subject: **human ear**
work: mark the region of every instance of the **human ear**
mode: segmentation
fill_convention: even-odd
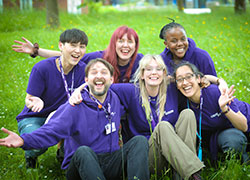
[[[164,41],[164,43],[165,47],[169,49],[167,41]]]
[[[58,46],[61,52],[63,49],[63,43],[61,42],[59,42]]]

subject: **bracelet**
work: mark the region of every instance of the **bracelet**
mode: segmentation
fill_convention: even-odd
[[[227,106],[227,110],[223,112],[220,113],[225,114],[229,112],[230,110],[229,106]]]
[[[38,43],[34,43],[33,47],[34,45],[33,50],[33,54],[30,54],[31,57],[34,58],[38,56],[38,53],[39,47]]]

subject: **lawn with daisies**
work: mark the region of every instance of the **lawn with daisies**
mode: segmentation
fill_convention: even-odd
[[[58,50],[58,45],[59,35],[65,30],[71,28],[77,28],[85,31],[89,38],[89,43],[87,48],[87,52],[103,50],[107,47],[111,36],[115,29],[122,25],[126,25],[136,30],[140,38],[140,43],[139,52],[145,54],[159,54],[164,50],[164,46],[163,42],[159,37],[160,30],[166,23],[170,23],[168,17],[176,20],[176,22],[182,24],[186,30],[187,36],[195,40],[198,47],[207,51],[213,59],[218,77],[225,79],[228,85],[235,85],[235,97],[250,104],[250,9],[248,5],[246,14],[238,15],[234,13],[233,7],[216,7],[212,8],[212,13],[208,14],[193,15],[178,12],[176,8],[171,6],[163,8],[154,8],[138,10],[120,11],[110,7],[105,9],[98,7],[93,11],[88,14],[78,15],[68,14],[64,12],[60,12],[60,28],[52,30],[46,25],[46,10],[41,10],[20,12],[19,10],[5,10],[1,13],[0,24],[0,103],[0,126],[17,132],[17,124],[15,117],[22,111],[30,72],[34,64],[43,59],[40,57],[33,59],[29,55],[14,52],[11,47],[15,40],[21,40],[22,35],[34,43],[37,42],[41,47],[53,50]],[[60,165],[55,158],[56,152],[56,147],[51,147],[46,153],[39,157],[39,165],[37,169],[32,169],[26,170],[23,150],[19,148],[15,149],[9,149],[4,147],[0,147],[0,180],[18,179],[22,180],[33,179],[65,179],[65,172],[60,169]],[[205,158],[206,167],[202,173],[203,178],[209,180],[250,179],[250,165],[242,165],[234,154],[228,154],[226,160],[219,161],[217,167],[213,166],[209,160]],[[161,179],[171,179],[171,171],[167,171]],[[4,133],[0,132],[0,138],[6,137]],[[151,179],[155,179],[152,175]]]

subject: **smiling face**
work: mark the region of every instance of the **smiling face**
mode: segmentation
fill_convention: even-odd
[[[163,76],[166,74],[161,66],[160,66],[153,58],[148,65],[144,68],[144,71],[141,78],[144,79],[146,88],[153,87],[159,87],[163,80]]]
[[[84,55],[86,51],[86,45],[78,43],[66,43],[68,42],[63,43],[59,42],[59,49],[60,49],[62,53],[62,57],[63,65],[69,66],[73,66],[77,65],[80,60]]]
[[[196,102],[200,100],[200,89],[201,89],[199,85],[200,81],[200,77],[196,77],[196,76],[193,72],[189,66],[184,65],[184,66],[179,67],[176,71],[176,79],[177,87],[181,92],[182,94],[194,102]]]
[[[131,39],[128,38],[127,33],[123,35],[121,39],[117,39],[116,44],[116,51],[118,58],[118,64],[122,66],[124,66],[128,64],[131,58],[134,53],[136,48],[136,44],[135,40],[133,36],[131,36]]]
[[[87,77],[85,77],[85,81],[87,82],[90,89],[90,94],[94,96],[96,98],[101,101],[100,99],[103,99],[103,97],[106,97],[106,94],[110,86],[113,82],[113,78],[110,73],[109,69],[102,63],[101,62],[97,62],[94,64],[90,66]]]
[[[188,41],[187,36],[185,30],[179,27],[178,27],[170,29],[166,33],[166,39],[164,43],[169,50],[170,50],[173,55],[174,58],[177,59],[182,59],[185,55],[185,54],[188,49]]]

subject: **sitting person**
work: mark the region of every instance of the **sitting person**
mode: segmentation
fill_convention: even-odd
[[[84,32],[77,29],[70,29],[63,32],[60,36],[59,45],[62,55],[49,58],[35,64],[31,72],[27,89],[27,94],[25,100],[25,106],[21,113],[16,117],[18,124],[18,130],[20,134],[29,133],[41,127],[45,122],[50,113],[58,109],[58,107],[66,102],[75,88],[84,83],[84,73],[85,63],[78,63],[85,53],[88,42],[88,38]],[[36,168],[37,157],[46,151],[46,149],[25,150],[26,168]]]
[[[118,96],[109,88],[113,80],[113,66],[103,59],[96,59],[87,64],[85,71],[87,85],[81,95],[83,102],[74,107],[67,103],[59,107],[48,123],[31,133],[26,133],[19,136],[15,133],[3,128],[2,129],[8,136],[0,140],[0,145],[10,147],[21,147],[24,149],[37,149],[50,147],[57,143],[61,139],[65,139],[64,143],[65,153],[64,160],[62,164],[62,168],[67,170],[66,177],[71,180],[84,179],[120,179],[125,168],[128,180],[140,179],[141,180],[149,180],[148,157],[148,146],[147,139],[142,136],[135,136],[120,148],[118,143],[119,139],[118,130],[120,124],[121,112],[121,106]]]
[[[250,125],[250,106],[247,102],[240,101],[233,96],[233,86],[230,87],[228,91],[225,90],[221,93],[217,85],[211,84],[210,86],[202,88],[201,85],[201,79],[203,74],[198,71],[197,67],[192,64],[188,62],[184,62],[179,64],[176,68],[174,72],[174,77],[176,81],[177,87],[179,91],[188,99],[182,103],[195,112],[197,122],[198,126],[200,139],[202,138],[202,144],[209,144],[210,148],[210,152],[213,160],[217,160],[217,153],[219,149],[225,152],[232,150],[242,153],[242,159],[244,163],[250,160],[246,151],[247,143],[247,135],[249,139]]]
[[[111,88],[118,96],[125,109],[128,114],[128,117],[122,121],[122,135],[125,145],[133,136],[141,135],[145,136],[149,142],[149,156],[150,170],[151,174],[157,174],[159,178],[162,172],[164,174],[164,168],[168,167],[168,163],[184,178],[201,179],[199,172],[205,166],[199,159],[196,154],[196,120],[193,112],[188,109],[182,111],[179,116],[178,109],[178,103],[176,99],[177,96],[176,91],[173,91],[172,86],[168,86],[169,81],[167,78],[167,69],[160,55],[146,55],[140,60],[139,67],[135,74],[135,79],[134,84],[129,83],[117,84],[113,84]],[[84,86],[83,84],[80,88],[75,91],[69,100],[71,104],[78,103],[83,100],[79,92]]]

